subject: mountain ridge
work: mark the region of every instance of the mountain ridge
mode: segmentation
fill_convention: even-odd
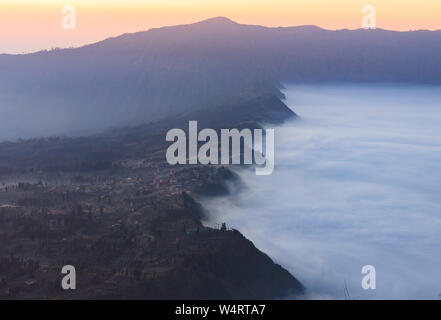
[[[377,30],[353,30],[331,31],[312,26],[274,28],[238,24],[231,20],[219,17],[191,24],[165,27],[111,38],[79,48],[42,51],[33,54],[0,56],[0,105],[6,106],[0,110],[4,119],[16,119],[5,124],[0,131],[1,139],[13,138],[10,132],[17,132],[18,137],[45,135],[95,133],[114,126],[133,125],[157,120],[183,112],[206,108],[208,112],[219,106],[254,98],[266,94],[274,94],[281,97],[280,81],[301,82],[339,81],[360,82],[401,82],[441,84],[441,32],[400,32]]]
[[[335,29],[329,29],[321,27],[317,25],[303,25],[281,26],[267,26],[255,24],[247,24],[234,21],[228,17],[220,16],[209,18],[194,22],[176,25],[170,25],[150,28],[148,29],[131,32],[122,33],[117,35],[108,37],[100,40],[75,47],[66,47],[51,49],[44,49],[32,52],[22,53],[0,53],[0,56],[21,56],[45,52],[64,50],[73,50],[95,45],[105,41],[130,35],[140,34],[153,31],[179,27],[186,27],[198,25],[208,25],[210,24],[218,26],[232,26],[230,25],[239,26],[257,27],[260,28],[278,30],[316,30],[334,32],[347,31],[351,32],[358,31],[374,31],[372,30],[366,30],[362,28],[348,29],[349,28]],[[441,33],[441,29],[437,29],[433,30],[429,29],[401,30],[396,30],[380,28],[376,28],[375,31],[380,31],[402,33],[418,33],[422,32],[433,33]]]

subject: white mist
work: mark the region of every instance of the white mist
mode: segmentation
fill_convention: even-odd
[[[441,88],[428,86],[331,84],[333,85],[288,85],[285,91],[287,103],[302,119],[276,128],[275,170],[271,176],[255,176],[253,172],[241,171],[240,174],[248,187],[245,191],[232,197],[210,199],[203,202],[212,215],[207,223],[226,222],[230,227],[237,228],[259,248],[285,267],[309,289],[309,298],[344,298],[345,285],[353,299],[418,299],[423,298],[438,299],[441,289]],[[373,265],[376,269],[376,290],[364,290],[361,286],[363,265]]]

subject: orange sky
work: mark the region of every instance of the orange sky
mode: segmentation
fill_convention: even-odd
[[[258,24],[269,26],[287,26],[313,24],[329,29],[360,28],[362,19],[361,8],[367,4],[373,5],[377,12],[377,27],[396,30],[441,29],[441,0],[80,0],[79,0],[0,0],[0,53],[21,53],[56,47],[78,46],[127,32],[133,32],[161,26],[195,22],[204,19],[217,16],[225,16],[239,23]],[[60,26],[63,15],[61,11],[64,5],[73,5],[76,10],[76,30],[65,30]]]

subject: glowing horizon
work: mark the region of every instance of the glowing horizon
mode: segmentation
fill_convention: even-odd
[[[361,8],[368,4],[373,5],[377,12],[377,28],[402,31],[425,29],[432,30],[441,30],[441,1],[437,0],[302,0],[261,0],[257,1],[245,0],[185,0],[147,0],[143,1],[129,0],[3,0],[0,6],[0,53],[19,53],[36,51],[56,47],[75,47],[98,41],[125,33],[135,32],[163,26],[192,23],[214,17],[223,16],[242,24],[264,25],[270,27],[308,25],[316,25],[322,28],[334,30],[341,29],[356,29],[361,27]],[[75,5],[77,25],[76,30],[65,30],[60,26],[63,15],[61,11],[64,5]]]

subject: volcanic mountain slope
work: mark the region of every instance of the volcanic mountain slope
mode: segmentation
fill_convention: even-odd
[[[9,138],[64,133],[77,133],[97,132],[104,128],[124,124],[133,125],[203,108],[210,110],[241,100],[254,98],[269,93],[280,96],[279,81],[375,81],[441,83],[441,31],[394,32],[383,30],[347,30],[331,31],[312,26],[273,28],[238,24],[226,18],[214,18],[193,24],[153,29],[143,32],[123,35],[79,48],[45,51],[23,55],[0,55],[0,105],[3,119],[8,119],[0,131],[0,136]]]

